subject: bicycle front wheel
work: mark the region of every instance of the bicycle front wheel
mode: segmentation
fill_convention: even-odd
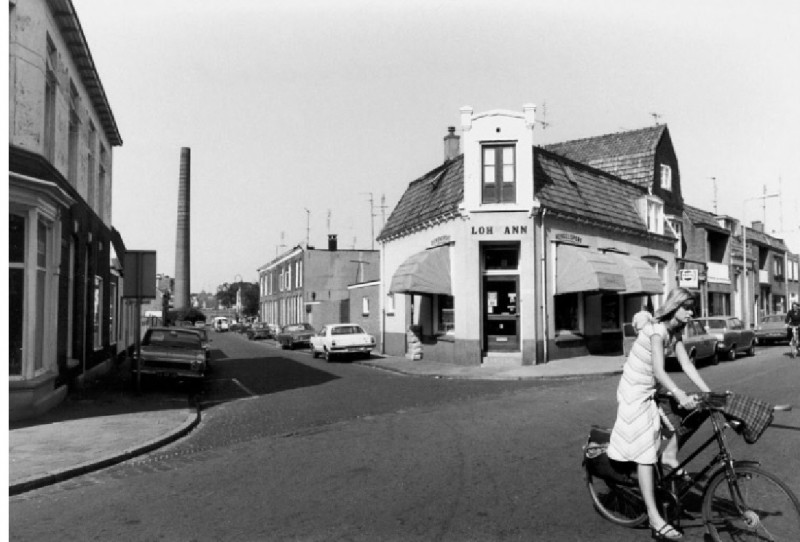
[[[585,473],[587,486],[595,508],[603,517],[616,524],[627,527],[634,527],[645,523],[647,519],[647,512],[638,487],[613,483],[592,475],[587,467]]]
[[[736,476],[734,481],[728,482],[725,470],[720,471],[709,482],[704,494],[702,512],[707,531],[714,541],[778,541],[795,542],[800,540],[800,502],[788,487],[775,476],[755,466],[741,466],[735,468]]]

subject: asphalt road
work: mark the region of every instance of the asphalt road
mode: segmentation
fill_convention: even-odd
[[[201,395],[205,421],[184,440],[144,457],[100,472],[9,499],[11,540],[184,540],[405,541],[586,540],[617,541],[649,540],[649,531],[622,529],[602,520],[592,509],[580,468],[581,447],[591,424],[610,425],[614,420],[616,376],[551,382],[481,382],[409,377],[350,363],[327,364],[301,351],[281,351],[267,344],[250,343],[240,335],[215,336],[215,371]],[[761,348],[756,356],[701,369],[701,373],[713,388],[733,390],[774,401],[800,404],[800,363],[783,355],[784,347]],[[800,473],[797,450],[800,445],[800,411],[782,414],[757,444],[733,441],[734,456],[758,460],[800,492]],[[686,541],[704,540],[698,521],[686,523]]]

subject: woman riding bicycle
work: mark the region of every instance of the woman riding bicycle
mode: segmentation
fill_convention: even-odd
[[[787,325],[788,338],[790,345],[794,345],[795,348],[799,345],[795,344],[796,339],[794,334],[799,326],[800,328],[800,305],[796,302],[792,302],[792,309],[787,314],[785,318],[785,322]],[[795,350],[792,350],[793,355]]]
[[[693,409],[696,405],[695,398],[679,388],[665,370],[665,347],[671,345],[683,371],[700,390],[706,392],[710,391],[689,358],[682,340],[682,330],[693,315],[694,299],[692,293],[683,288],[676,288],[670,292],[663,306],[656,310],[654,318],[641,329],[624,366],[621,380],[617,389],[618,410],[607,454],[612,460],[637,463],[637,472],[639,484],[646,507],[653,538],[659,540],[676,540],[682,538],[682,533],[664,520],[659,512],[654,493],[654,466],[658,460],[658,454],[662,435],[669,436],[669,441],[662,454],[662,463],[669,468],[677,468],[678,437],[672,430],[662,431],[662,420],[656,398],[657,388],[662,387],[671,393],[682,409]]]

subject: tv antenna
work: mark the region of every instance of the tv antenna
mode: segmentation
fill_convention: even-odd
[[[370,212],[371,234],[371,250],[374,250],[374,240],[375,236],[374,231],[374,219],[376,215],[375,213],[374,198],[372,192],[367,192],[365,193],[361,193],[369,196]]]
[[[711,179],[713,183],[713,204],[714,214],[716,215],[718,214],[717,203],[717,180],[715,176],[709,177],[709,179]]]
[[[307,214],[307,218],[306,237],[306,249],[308,249],[310,238],[310,216],[311,212],[309,209],[305,208],[304,209]]]
[[[551,124],[550,123],[546,121],[547,114],[547,110],[546,101],[544,101],[541,108],[542,112],[542,118],[540,122],[539,123],[544,131],[547,127]]]
[[[662,115],[656,112],[652,112],[649,114],[653,117],[655,126],[660,124],[659,120],[661,119]]]

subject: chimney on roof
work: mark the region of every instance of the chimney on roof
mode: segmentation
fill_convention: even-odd
[[[451,126],[448,129],[448,134],[444,138],[444,156],[446,162],[457,157],[460,153],[460,136],[455,134],[455,127]]]
[[[328,237],[328,250],[331,251],[336,251],[338,247],[337,236],[337,234],[329,234]]]
[[[753,221],[752,224],[752,229],[760,233],[764,233],[764,225],[762,221]]]

